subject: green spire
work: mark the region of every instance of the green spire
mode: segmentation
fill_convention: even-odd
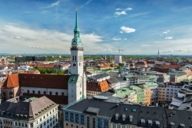
[[[76,9],[76,11],[75,23],[75,27],[74,31],[79,31],[78,24],[78,14]]]
[[[78,23],[78,15],[76,10],[75,20],[75,24],[74,33],[74,37],[72,41],[72,46],[78,47],[81,46],[80,32],[79,30]]]

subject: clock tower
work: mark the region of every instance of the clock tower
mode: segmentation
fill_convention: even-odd
[[[75,21],[74,36],[72,40],[71,49],[71,64],[69,70],[70,78],[68,82],[68,103],[72,103],[82,99],[86,98],[86,76],[84,72],[84,63],[83,52],[83,48],[82,43],[80,37],[80,31],[78,25],[78,18],[77,13],[76,11]]]
[[[71,51],[71,61],[70,74],[73,74],[82,76],[84,74],[83,69],[83,48],[82,43],[80,37],[80,31],[78,25],[78,20],[77,11],[76,14],[75,26],[74,31],[74,36],[72,40]]]

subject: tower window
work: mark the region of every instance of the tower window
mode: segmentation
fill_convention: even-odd
[[[76,66],[75,62],[73,65],[74,66]]]
[[[75,60],[76,62],[77,58],[75,55]]]

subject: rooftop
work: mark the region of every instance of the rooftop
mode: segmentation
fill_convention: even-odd
[[[170,124],[174,123],[174,128],[181,127],[179,126],[183,125],[188,128],[191,127],[192,117],[192,112],[189,112],[177,110],[171,110],[160,107],[151,107],[136,105],[132,105],[128,104],[120,103],[105,102],[104,100],[92,99],[86,99],[67,107],[65,110],[76,111],[77,113],[77,111],[85,113],[89,110],[89,114],[93,115],[97,115],[110,120],[114,123],[127,124],[137,125],[145,127],[149,127],[149,125],[151,125],[157,128],[164,128],[170,126]]]
[[[48,98],[44,96],[43,96],[39,98],[31,97],[32,98],[19,97],[13,98],[4,102],[0,105],[0,117],[12,118],[17,119],[27,120],[34,119],[39,116],[41,115],[48,110],[50,110],[52,108],[57,106],[57,104],[53,102],[53,101]]]

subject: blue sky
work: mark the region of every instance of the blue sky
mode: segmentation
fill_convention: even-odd
[[[192,54],[192,14],[191,16],[192,8],[192,0],[0,0],[0,41],[1,45],[0,49],[0,53],[14,53],[18,54],[23,53],[68,53],[73,35],[75,9],[78,9],[79,17],[79,24],[81,32],[81,36],[85,49],[85,54],[114,54],[118,53],[118,49],[121,49],[122,54],[157,54],[159,48],[161,54]]]

